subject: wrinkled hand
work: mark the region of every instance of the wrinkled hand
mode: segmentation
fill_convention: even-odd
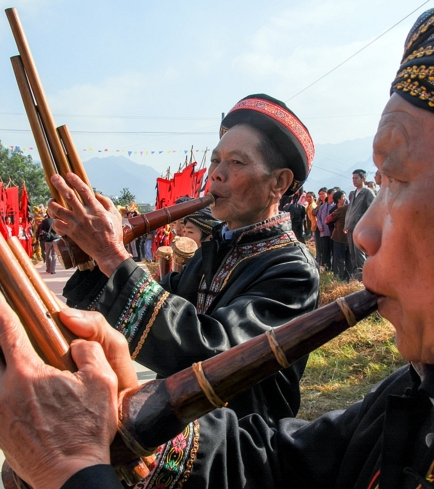
[[[70,476],[87,466],[110,463],[109,447],[116,433],[118,416],[117,409],[117,385],[116,376],[106,361],[102,349],[98,343],[75,339],[71,346],[71,354],[79,370],[75,373],[58,370],[43,363],[34,350],[21,324],[2,296],[0,296],[0,345],[2,353],[0,357],[0,445],[12,469],[35,489],[58,489]]]
[[[69,308],[65,308],[60,311],[59,315],[60,319],[65,326],[77,336],[84,339],[100,343],[109,364],[116,374],[118,379],[118,387],[119,391],[128,388],[136,387],[138,384],[137,376],[131,360],[128,344],[124,336],[119,332],[111,327],[110,325],[100,313],[93,311],[85,311]]]
[[[91,189],[76,175],[72,173],[68,173],[65,180],[59,175],[52,176],[51,181],[67,203],[70,209],[66,209],[54,201],[50,201],[48,208],[50,216],[54,219],[53,227],[56,232],[62,236],[67,235],[85,252],[97,262],[100,269],[108,278],[113,272],[129,255],[123,243],[122,220],[121,216],[110,199],[98,194],[94,195]],[[77,191],[83,201],[83,205],[79,200],[73,189]]]

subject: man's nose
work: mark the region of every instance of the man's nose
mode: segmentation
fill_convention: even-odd
[[[221,161],[212,171],[211,176],[211,180],[214,181],[223,181],[225,180],[227,171],[226,172],[225,164]]]
[[[375,255],[381,246],[382,232],[382,217],[384,214],[381,199],[377,196],[369,207],[356,226],[353,235],[354,241],[357,247],[358,248],[369,256]]]

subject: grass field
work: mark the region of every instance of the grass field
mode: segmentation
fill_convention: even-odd
[[[309,420],[314,419],[323,413],[335,409],[342,409],[363,398],[370,388],[406,362],[400,355],[394,343],[394,329],[388,321],[380,317],[378,313],[374,313],[353,327],[311,354],[301,384],[302,400],[298,417]],[[332,273],[321,273],[320,305],[324,305],[346,295],[361,289],[363,285],[356,281],[347,284],[333,278]]]

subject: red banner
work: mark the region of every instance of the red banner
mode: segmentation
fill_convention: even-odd
[[[190,164],[181,172],[175,173],[173,180],[173,184],[174,188],[172,193],[173,195],[173,202],[180,198],[185,196],[192,197],[194,190],[193,177],[194,173],[194,169],[196,165],[196,162]]]
[[[173,201],[172,196],[172,184],[173,184],[172,180],[165,179],[161,178],[157,178],[157,193],[156,206],[156,210],[165,207],[172,205]]]
[[[6,202],[7,198],[4,187],[2,182],[0,182],[0,217],[3,222],[5,221],[7,209],[7,204]]]
[[[19,198],[18,187],[10,187],[5,189],[7,197],[6,218],[10,218],[11,222],[12,230],[12,236],[18,236],[19,225],[18,221],[19,213]]]
[[[194,173],[193,178],[193,197],[195,198],[200,197],[200,195],[206,171],[206,168],[203,168]]]
[[[209,192],[210,188],[210,185],[211,181],[209,177],[209,175],[207,175],[205,180],[205,184],[203,190],[203,195],[205,195]]]
[[[19,215],[21,222],[19,225],[19,229],[18,236],[21,244],[30,258],[33,254],[32,240],[29,230],[29,211],[28,196],[24,181],[22,185],[20,208]]]

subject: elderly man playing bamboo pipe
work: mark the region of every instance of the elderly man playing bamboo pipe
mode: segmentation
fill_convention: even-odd
[[[354,235],[357,245],[369,255],[364,270],[364,285],[380,296],[378,311],[395,325],[397,346],[410,365],[397,371],[380,384],[362,400],[345,411],[328,413],[310,424],[293,418],[282,419],[277,428],[270,428],[257,414],[238,420],[230,409],[220,409],[203,417],[190,427],[190,436],[179,436],[160,449],[160,457],[147,480],[137,486],[141,488],[169,487],[198,488],[264,488],[389,489],[432,488],[434,476],[434,301],[434,262],[432,254],[434,228],[426,226],[427,217],[433,214],[431,199],[434,174],[434,89],[432,75],[434,68],[434,8],[420,16],[407,37],[402,63],[392,86],[392,95],[383,112],[374,143],[374,159],[382,177],[382,185],[377,197],[356,228]],[[108,446],[115,433],[117,421],[117,378],[126,387],[131,381],[129,354],[125,346],[116,348],[116,362],[111,358],[116,335],[99,315],[75,310],[63,313],[62,321],[80,336],[99,339],[117,376],[109,366],[99,345],[81,340],[72,345],[72,353],[79,369],[77,374],[62,373],[43,364],[34,352],[10,308],[0,301],[0,345],[4,353],[0,366],[0,445],[15,471],[36,489],[79,489],[122,488],[109,461]],[[412,225],[412,233],[407,233],[409,221]]]
[[[91,308],[101,312],[111,324],[127,338],[132,358],[164,377],[211,357],[315,308],[317,300],[319,277],[316,263],[304,245],[298,243],[292,231],[289,214],[279,214],[278,205],[283,194],[295,192],[308,176],[314,154],[313,143],[306,128],[284,103],[263,94],[248,96],[235,105],[222,122],[220,130],[221,139],[212,154],[209,172],[211,181],[210,191],[217,198],[212,214],[223,223],[213,229],[213,240],[205,242],[182,272],[167,275],[160,284],[153,280],[150,273],[138,266],[125,252],[118,214],[108,199],[94,197],[75,175],[68,175],[69,182],[83,196],[84,207],[60,177],[53,178],[54,184],[72,207],[71,212],[51,201],[49,207],[56,217],[55,229],[62,234],[67,234],[98,263],[99,268],[91,272],[77,272],[64,290],[69,305],[82,309]],[[299,382],[307,359],[303,359],[232,399],[231,407],[239,417],[258,412],[273,427],[281,417],[296,416],[300,403]]]

